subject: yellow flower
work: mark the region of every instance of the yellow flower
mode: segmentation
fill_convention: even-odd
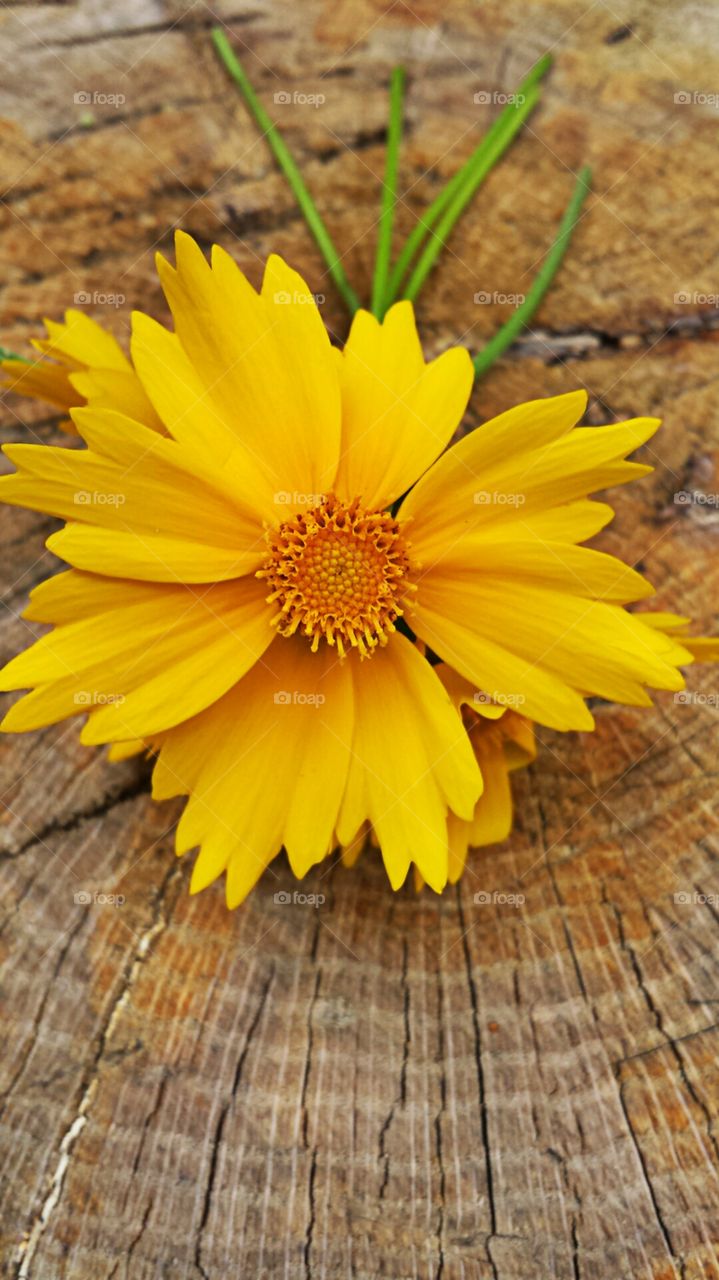
[[[534,725],[518,709],[524,702],[519,695],[511,705],[496,704],[447,666],[441,663],[438,673],[454,705],[463,715],[465,726],[483,778],[484,788],[471,820],[467,822],[453,813],[448,815],[449,852],[448,869],[448,883],[456,883],[464,871],[468,850],[504,841],[511,833],[513,814],[510,773],[531,763],[536,755]]]
[[[687,635],[691,619],[670,613],[655,612],[641,614],[642,621],[668,634],[676,637],[684,648],[688,650],[692,662],[719,662],[719,637],[699,637]]]
[[[455,706],[462,712],[465,727],[482,775],[484,787],[471,820],[467,821],[452,813],[448,813],[448,884],[456,883],[464,872],[468,850],[504,841],[511,833],[513,814],[510,773],[531,763],[535,759],[536,751],[533,723],[516,710],[493,703],[443,663],[435,668]],[[347,866],[353,866],[366,846],[377,841],[370,827],[364,827],[351,844],[342,849],[342,861]],[[425,882],[415,866],[414,881],[418,890]]]
[[[592,729],[586,696],[647,704],[646,686],[680,690],[687,646],[623,608],[652,590],[640,575],[611,556],[578,546],[607,523],[612,511],[586,494],[640,476],[649,468],[625,460],[659,425],[651,418],[598,428],[575,428],[586,401],[580,392],[515,407],[447,449],[469,398],[474,372],[467,352],[456,348],[425,364],[410,302],[395,304],[381,324],[365,311],[356,314],[344,352],[333,349],[305,282],[278,257],[270,257],[258,295],[223,249],[214,249],[211,269],[191,238],[177,236],[177,269],[159,258],[159,272],[174,317],[174,333],[142,314],[133,316],[132,364],[107,399],[72,411],[86,449],[7,445],[18,472],[0,479],[0,499],[58,515],[68,523],[47,544],[73,567],[34,590],[26,617],[55,629],[7,665],[0,687],[32,689],[6,714],[4,728],[18,732],[89,712],[81,739],[126,754],[149,742],[159,752],[152,785],[156,796],[189,795],[177,834],[178,853],[200,846],[191,886],[197,891],[226,871],[228,904],[239,903],[284,844],[296,875],[372,827],[394,888],[403,883],[410,866],[437,892],[462,868],[461,842],[502,826],[497,798],[481,809],[482,772],[493,778],[490,754],[465,728],[434,659],[492,700],[554,729]]]
[[[40,399],[65,412],[89,403],[98,408],[122,408],[123,412],[163,433],[164,427],[155,413],[132,366],[114,337],[84,313],[71,309],[66,312],[64,322],[45,321],[48,338],[33,340],[33,346],[47,358],[28,363],[5,359],[0,364],[7,377],[5,387],[15,393]],[[78,434],[71,418],[61,420],[60,426],[70,434]]]

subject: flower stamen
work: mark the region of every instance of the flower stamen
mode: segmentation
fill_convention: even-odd
[[[322,638],[336,647],[341,657],[353,646],[366,658],[380,645],[385,644],[402,612],[402,595],[413,588],[407,580],[409,561],[406,544],[396,521],[388,512],[364,510],[357,499],[346,505],[331,494],[322,504],[297,514],[266,535],[271,554],[256,576],[267,579],[271,591],[266,600],[280,605],[271,622],[284,637],[299,632],[312,640],[312,651],[316,651]]]

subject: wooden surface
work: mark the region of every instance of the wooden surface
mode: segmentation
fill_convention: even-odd
[[[189,865],[171,852],[177,806],[150,803],[144,766],[80,747],[72,724],[0,742],[2,1015],[0,1275],[15,1280],[245,1280],[249,1277],[474,1280],[708,1280],[719,1275],[719,909],[717,670],[694,668],[688,684],[704,700],[679,706],[666,694],[651,711],[599,707],[595,735],[545,733],[537,765],[516,779],[517,829],[509,843],[476,854],[458,891],[392,894],[377,861],[318,869],[302,888],[325,896],[323,906],[283,905],[273,895],[297,887],[280,859],[240,910],[227,913],[220,885],[190,900]],[[522,399],[586,385],[591,423],[650,411],[666,419],[647,456],[657,467],[635,492],[617,495],[618,518],[601,543],[647,569],[666,604],[717,628],[719,505],[673,503],[678,489],[719,493],[718,221],[716,215],[717,106],[694,95],[719,92],[716,12],[694,0],[489,0],[309,0],[261,4],[223,1],[216,9],[245,50],[247,66],[298,155],[353,277],[367,291],[372,261],[388,68],[402,57],[410,75],[401,223],[406,231],[437,188],[425,171],[437,157],[446,176],[499,108],[473,102],[476,92],[507,93],[547,47],[557,58],[542,108],[458,232],[419,309],[428,352],[461,338],[476,347],[512,308],[474,303],[475,292],[525,293],[584,160],[594,165],[595,187],[568,262],[534,329],[475,393],[475,421]],[[133,305],[164,316],[151,251],[169,247],[174,224],[228,246],[255,281],[270,248],[285,254],[326,297],[325,320],[341,339],[347,324],[285,187],[207,48],[211,13],[200,5],[88,2],[7,7],[2,12],[0,271],[2,342],[25,351],[43,315],[58,316],[79,291],[97,299],[88,309],[124,338]],[[53,523],[35,515],[2,511],[0,658],[7,659],[30,640],[19,614],[30,587],[54,567],[42,544]],[[2,420],[5,439],[58,438],[48,411],[8,397]],[[274,93],[324,94],[322,105],[273,103]],[[481,892],[522,895],[522,905],[474,902]],[[125,102],[76,103],[75,93],[121,95]],[[75,894],[121,895],[123,904],[75,902]]]

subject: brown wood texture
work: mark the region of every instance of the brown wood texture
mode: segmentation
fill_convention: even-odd
[[[301,888],[325,897],[321,908],[274,900],[297,887],[280,859],[240,910],[227,912],[221,885],[190,899],[189,866],[171,851],[177,806],[150,802],[145,767],[81,747],[73,724],[0,742],[2,1035],[0,1074],[0,1274],[10,1280],[340,1280],[548,1280],[710,1280],[719,1276],[719,874],[717,670],[690,671],[691,704],[660,695],[652,711],[600,706],[594,735],[542,733],[538,763],[516,778],[516,831],[506,844],[476,853],[458,890],[392,894],[377,859],[317,869]],[[274,0],[270,5],[221,0],[214,12],[232,34],[267,105],[286,131],[353,277],[367,293],[373,259],[389,67],[402,58],[410,75],[399,222],[405,233],[438,188],[429,166],[448,176],[500,108],[473,98],[508,92],[546,48],[557,57],[541,109],[463,222],[418,308],[428,353],[459,339],[476,348],[512,310],[507,302],[474,303],[475,293],[523,294],[553,235],[579,164],[592,163],[596,183],[564,270],[532,329],[475,393],[475,421],[525,398],[586,386],[591,423],[656,412],[666,424],[645,455],[657,468],[632,491],[616,495],[617,519],[599,544],[642,566],[658,585],[658,601],[716,629],[719,580],[719,309],[719,224],[716,213],[719,64],[717,11],[694,0],[446,0]],[[347,321],[288,192],[207,46],[213,13],[201,4],[84,1],[2,9],[0,308],[3,344],[25,351],[45,314],[56,318],[78,293],[90,296],[89,310],[125,339],[133,305],[164,317],[152,250],[170,250],[174,225],[227,246],[254,280],[273,248],[305,271],[340,339]],[[19,616],[29,590],[55,563],[43,545],[53,521],[3,509],[1,659],[26,646],[30,629]],[[48,410],[5,397],[3,439],[60,438]],[[121,895],[122,904],[76,902],[76,894]],[[275,94],[324,96],[321,104],[273,101]],[[710,500],[675,505],[678,490],[702,491]],[[479,892],[524,900],[477,903]]]

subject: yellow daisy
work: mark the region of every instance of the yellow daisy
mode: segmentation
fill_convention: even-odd
[[[58,515],[66,524],[47,545],[73,567],[34,590],[26,617],[55,627],[3,670],[1,688],[32,690],[6,714],[4,729],[23,731],[89,712],[81,739],[127,754],[147,742],[158,751],[153,783],[156,796],[189,795],[177,834],[178,853],[200,846],[191,886],[196,891],[226,871],[228,904],[238,904],[283,845],[297,875],[371,826],[394,888],[403,882],[411,865],[438,892],[461,861],[452,842],[457,820],[475,828],[487,759],[474,746],[435,660],[493,701],[554,729],[591,729],[587,695],[638,704],[650,701],[645,687],[680,690],[691,654],[680,638],[649,625],[623,607],[652,591],[641,575],[609,555],[578,546],[609,521],[611,508],[587,499],[589,492],[633,479],[650,468],[625,460],[659,425],[651,418],[598,428],[575,428],[586,403],[580,392],[515,407],[447,449],[464,412],[474,378],[470,356],[458,348],[425,363],[410,302],[393,306],[382,323],[360,310],[342,353],[332,347],[307,284],[278,257],[270,257],[258,294],[223,249],[214,249],[211,268],[191,238],[178,234],[176,269],[160,258],[158,268],[174,320],[174,333],[143,314],[134,315],[131,362],[106,402],[92,401],[71,413],[85,448],[7,445],[18,472],[0,479],[0,499]],[[88,337],[86,378],[96,374]]]
[[[91,318],[76,309],[69,309],[63,322],[45,321],[47,339],[33,339],[32,344],[45,358],[29,363],[16,360],[2,360],[0,364],[5,375],[4,386],[15,393],[39,399],[67,413],[89,402],[99,408],[122,408],[123,412],[162,432],[164,427],[155,413],[131,364],[116,339]],[[78,434],[70,417],[59,423],[69,434]]]

